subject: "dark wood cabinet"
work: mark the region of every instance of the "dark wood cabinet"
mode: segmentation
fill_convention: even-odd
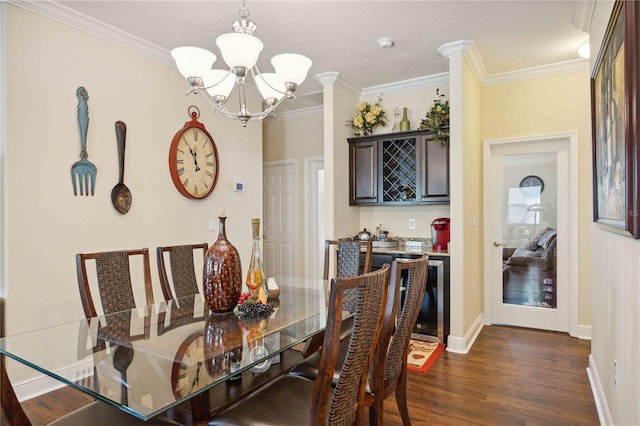
[[[450,199],[449,194],[449,147],[436,143],[432,143],[432,134],[422,136],[421,141],[421,201],[427,203],[449,203]]]
[[[449,148],[432,142],[432,132],[425,130],[414,131],[378,135],[348,139],[349,148],[350,205],[395,205],[418,204],[449,204]]]
[[[374,204],[378,203],[377,153],[378,141],[362,141],[364,142],[350,145],[350,204]]]

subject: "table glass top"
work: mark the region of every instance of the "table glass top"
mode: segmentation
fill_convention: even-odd
[[[0,339],[0,352],[34,369],[143,419],[148,419],[250,369],[256,372],[264,371],[272,363],[278,362],[280,353],[324,330],[326,322],[327,281],[296,278],[279,278],[280,298],[268,301],[274,305],[274,311],[266,318],[244,315],[235,310],[232,314],[224,316],[210,315],[204,299],[200,295],[138,308],[128,311],[68,323]]]

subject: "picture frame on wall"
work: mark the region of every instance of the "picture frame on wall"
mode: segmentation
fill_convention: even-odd
[[[595,62],[591,79],[592,138],[593,152],[593,201],[594,221],[604,229],[640,239],[639,196],[640,184],[638,177],[639,154],[638,149],[638,104],[640,100],[638,90],[638,38],[640,33],[638,29],[638,14],[640,9],[637,2],[617,0],[614,5],[604,38]]]

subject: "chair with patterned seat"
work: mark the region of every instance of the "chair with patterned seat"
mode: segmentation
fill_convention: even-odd
[[[157,247],[156,251],[158,271],[160,282],[164,297],[166,301],[194,295],[199,293],[198,282],[196,278],[195,259],[194,252],[199,256],[201,251],[203,261],[208,248],[208,243],[202,243],[200,244],[192,244],[171,246]],[[167,264],[169,266],[171,281],[167,272]]]

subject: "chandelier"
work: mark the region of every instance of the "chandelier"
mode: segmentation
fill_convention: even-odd
[[[221,35],[217,38],[216,43],[229,70],[211,69],[217,56],[208,50],[196,47],[180,47],[173,49],[171,53],[181,74],[187,79],[191,88],[187,94],[198,93],[218,112],[222,113],[228,118],[240,120],[244,128],[249,120],[260,120],[270,115],[286,99],[295,98],[293,92],[305,79],[313,61],[302,55],[286,53],[274,56],[271,61],[276,73],[261,73],[256,64],[258,57],[264,46],[261,40],[252,35],[257,29],[257,25],[248,19],[249,13],[243,0],[239,13],[240,19],[233,22],[232,27],[234,32]],[[263,111],[255,113],[249,112],[246,106],[246,92],[245,81],[250,72],[256,86],[266,105]],[[226,104],[234,87],[238,88],[239,112],[228,111]]]

